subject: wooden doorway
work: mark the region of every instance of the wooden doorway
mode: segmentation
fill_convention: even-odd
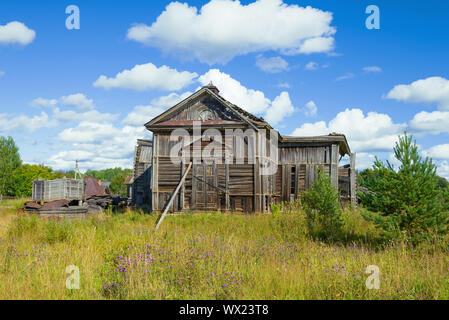
[[[219,204],[217,171],[217,167],[216,163],[212,164],[200,163],[202,164],[193,164],[192,195],[192,209],[199,210],[219,210]]]

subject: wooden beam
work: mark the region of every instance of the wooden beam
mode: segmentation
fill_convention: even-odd
[[[158,222],[155,229],[157,231],[160,225],[165,217],[166,214],[173,202],[175,198],[181,187],[184,183],[188,173],[190,170],[192,166],[192,162],[190,162],[186,170],[177,187],[171,196],[169,201]]]
[[[226,189],[225,196],[225,210],[228,211],[230,210],[230,203],[229,186],[229,164],[226,164],[224,165],[225,169],[225,191]]]
[[[351,204],[353,207],[357,207],[357,190],[356,186],[357,182],[357,172],[355,168],[355,163],[356,155],[355,153],[351,153],[350,158],[350,194]]]
[[[151,183],[152,199],[152,206],[151,211],[158,211],[159,209],[158,202],[159,204],[158,189],[158,162],[159,148],[158,137],[160,137],[156,134],[154,135],[153,136],[153,157],[152,162],[153,160],[152,167]]]
[[[339,149],[339,145],[337,144],[333,144],[331,148],[331,162],[330,175],[331,181],[335,188],[338,190],[338,163]]]
[[[299,177],[300,165],[296,165],[295,170],[295,199],[297,199],[299,195]]]
[[[180,196],[179,199],[179,210],[183,210],[185,205],[185,184],[182,185]],[[185,165],[184,167],[184,162],[181,162],[181,170],[180,175],[181,177],[184,175]]]
[[[190,209],[196,209],[196,196],[197,184],[198,182],[195,177],[198,165],[196,164],[194,164],[192,170],[192,185],[191,196],[191,200]]]
[[[283,164],[282,166],[281,173],[281,202],[283,201],[287,201],[286,196],[286,190],[285,192],[286,186],[286,182],[287,184],[286,177],[286,172],[285,174],[286,169],[286,165]]]

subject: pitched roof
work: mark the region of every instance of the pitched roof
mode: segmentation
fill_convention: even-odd
[[[167,110],[144,125],[148,128],[152,127],[166,118],[184,107],[188,106],[188,103],[204,94],[208,94],[213,97],[217,100],[221,102],[225,107],[239,118],[254,128],[263,127],[271,128],[271,126],[262,118],[254,115],[235,105],[228,101],[218,94],[218,89],[214,86],[210,84],[210,85],[202,87],[202,88],[172,107]]]
[[[236,105],[228,101],[220,95],[217,87],[210,83],[175,105],[144,125],[149,129],[155,129],[159,127],[165,127],[188,126],[193,125],[193,120],[177,121],[163,120],[171,115],[189,105],[190,102],[200,97],[204,94],[207,94],[219,101],[230,111],[242,120],[241,124],[246,123],[254,129],[266,128],[267,129],[273,129],[270,124],[261,117],[256,116]],[[329,135],[319,136],[289,136],[279,135],[280,143],[285,146],[292,144],[334,143],[338,143],[340,147],[340,154],[342,155],[351,153],[348,143],[344,134],[330,133]],[[239,124],[239,121],[221,120],[207,120],[202,122],[203,125],[222,125],[222,126]]]

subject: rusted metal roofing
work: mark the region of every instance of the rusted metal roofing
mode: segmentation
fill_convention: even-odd
[[[59,208],[65,207],[69,207],[69,201],[65,200],[56,200],[58,201],[54,201],[46,203],[39,209],[43,210],[47,210]]]
[[[99,185],[97,180],[94,177],[90,176],[84,178],[85,184],[86,182],[86,187],[85,191],[86,199],[97,196],[104,196],[108,195],[108,192],[107,187],[101,186]]]
[[[134,177],[130,175],[126,177],[124,183],[126,185],[130,185],[134,183]]]

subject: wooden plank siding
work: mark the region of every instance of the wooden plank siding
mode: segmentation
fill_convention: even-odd
[[[225,160],[223,153],[220,164],[214,164],[213,182],[205,185],[191,174],[198,174],[200,179],[208,179],[204,173],[199,174],[195,166],[188,175],[182,189],[170,210],[174,211],[208,209],[221,210],[234,210],[246,212],[256,211],[261,212],[268,210],[271,202],[278,203],[282,201],[290,201],[298,198],[301,192],[308,190],[317,177],[317,170],[321,167],[330,177],[333,184],[338,188],[342,189],[341,178],[344,174],[338,169],[339,155],[339,144],[329,144],[331,145],[284,147],[280,145],[278,172],[271,176],[261,176],[257,165],[246,163],[248,158],[244,159],[245,164],[235,164],[235,157],[233,164],[224,164]],[[162,210],[169,196],[175,189],[182,175],[183,170],[181,164],[172,164],[170,157],[170,148],[175,144],[169,140],[169,134],[155,134],[153,166],[158,172],[154,174],[153,185],[153,209],[157,211]],[[205,187],[207,190],[211,184],[216,195],[209,199],[205,199]],[[202,151],[210,142],[204,142],[200,144]],[[207,204],[211,199],[216,202],[213,206]],[[193,155],[194,149],[190,148],[190,155]],[[232,151],[235,156],[235,144]]]

